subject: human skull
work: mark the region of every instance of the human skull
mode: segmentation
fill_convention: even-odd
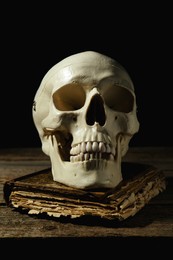
[[[52,67],[43,78],[34,98],[33,113],[33,119],[42,143],[42,151],[50,157],[52,175],[54,181],[76,188],[82,189],[115,188],[122,180],[122,174],[121,170],[122,158],[126,153],[129,147],[129,142],[133,136],[139,129],[139,124],[136,113],[136,98],[133,83],[125,69],[116,61],[109,57],[93,51],[87,51],[72,55],[64,59]]]

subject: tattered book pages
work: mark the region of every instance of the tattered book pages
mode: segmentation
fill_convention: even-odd
[[[49,168],[41,171],[35,172],[25,176],[8,181],[4,184],[4,197],[8,206],[14,208],[27,211],[28,214],[46,214],[50,216],[58,218],[61,217],[79,218],[83,216],[88,216],[99,217],[103,219],[112,220],[116,219],[120,220],[124,220],[131,216],[133,216],[140,210],[153,198],[166,189],[166,181],[163,172],[150,165],[131,163],[122,163],[123,180],[116,188],[110,189],[104,189],[86,190],[74,188],[53,181],[52,176],[51,169]]]

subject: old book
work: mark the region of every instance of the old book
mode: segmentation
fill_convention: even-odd
[[[112,220],[114,219],[121,220],[127,219],[128,217],[133,216],[149,202],[153,198],[166,189],[166,181],[163,172],[150,165],[124,162],[122,166],[123,181],[114,189],[92,190],[85,190],[72,188],[54,181],[52,178],[51,168],[29,174],[22,177],[16,178],[6,182],[4,185],[4,197],[7,205],[17,209],[24,210],[29,214],[47,214],[48,216],[78,218],[86,215],[99,217],[103,219]]]

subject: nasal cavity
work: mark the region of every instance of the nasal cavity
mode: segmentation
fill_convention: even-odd
[[[105,124],[106,118],[103,102],[103,101],[100,95],[97,94],[91,99],[90,104],[87,111],[86,117],[86,121],[88,125],[94,125],[96,122],[100,124],[99,125],[103,126]]]

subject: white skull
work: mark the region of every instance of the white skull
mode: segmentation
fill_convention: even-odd
[[[133,84],[126,70],[116,61],[111,58],[99,53],[91,51],[85,51],[66,58],[58,63],[49,70],[44,77],[35,96],[33,110],[33,119],[41,140],[43,152],[50,157],[53,180],[69,186],[82,189],[105,188],[115,188],[122,180],[122,175],[121,168],[122,158],[126,153],[129,147],[129,142],[132,137],[139,129],[139,124],[136,113],[136,98]]]

